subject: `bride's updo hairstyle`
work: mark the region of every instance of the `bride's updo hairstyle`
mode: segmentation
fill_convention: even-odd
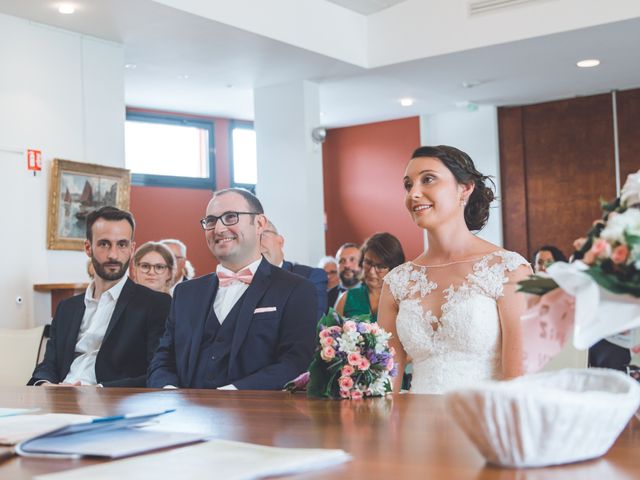
[[[465,152],[450,146],[442,145],[438,146],[426,146],[420,147],[413,152],[412,158],[427,157],[438,158],[452,173],[459,184],[469,185],[474,183],[475,187],[468,200],[464,212],[464,219],[469,230],[476,231],[481,230],[488,222],[490,205],[495,198],[493,189],[486,184],[490,182],[494,187],[495,185],[491,178],[480,173],[476,168],[472,160]]]

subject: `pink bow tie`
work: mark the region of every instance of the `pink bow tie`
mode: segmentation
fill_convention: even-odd
[[[237,273],[228,274],[221,271],[216,273],[221,287],[226,287],[235,282],[241,282],[246,284],[250,284],[252,280],[253,275],[250,269],[247,268]]]

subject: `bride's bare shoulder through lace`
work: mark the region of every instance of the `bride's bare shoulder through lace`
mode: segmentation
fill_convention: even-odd
[[[409,298],[413,298],[418,296],[423,297],[427,295],[433,290],[438,287],[436,283],[428,279],[426,272],[426,267],[416,265],[411,262],[407,262],[391,270],[385,277],[384,282],[388,285],[396,304]]]

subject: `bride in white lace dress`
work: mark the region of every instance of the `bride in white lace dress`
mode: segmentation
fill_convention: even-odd
[[[522,360],[520,316],[526,309],[526,295],[516,294],[516,283],[531,273],[528,263],[520,254],[507,251],[475,236],[471,231],[480,230],[488,221],[489,206],[495,197],[486,183],[487,178],[478,172],[469,156],[454,147],[420,147],[414,153],[405,171],[406,206],[416,224],[427,231],[428,249],[414,260],[394,268],[385,278],[379,308],[378,323],[393,334],[392,345],[395,349],[399,372],[403,371],[408,356],[413,360],[412,393],[442,393],[448,389],[484,380],[515,377],[522,373]],[[394,381],[394,391],[399,390],[401,378],[399,374]]]

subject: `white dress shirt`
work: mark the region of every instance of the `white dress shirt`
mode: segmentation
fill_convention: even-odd
[[[214,301],[213,309],[221,325],[224,320],[236,303],[244,293],[248,289],[249,285],[239,281],[236,281],[225,287],[219,286]],[[254,276],[262,260],[261,256],[259,259],[237,271],[239,272],[248,268]],[[216,273],[222,272],[230,275],[237,273],[226,268],[219,264],[216,269]]]
[[[68,374],[62,383],[72,383],[78,381],[83,385],[96,385],[95,361],[117,302],[128,276],[125,274],[122,279],[108,290],[102,293],[99,299],[93,300],[94,284],[93,280],[86,290],[84,299],[85,309],[75,348],[76,357],[72,363]]]

